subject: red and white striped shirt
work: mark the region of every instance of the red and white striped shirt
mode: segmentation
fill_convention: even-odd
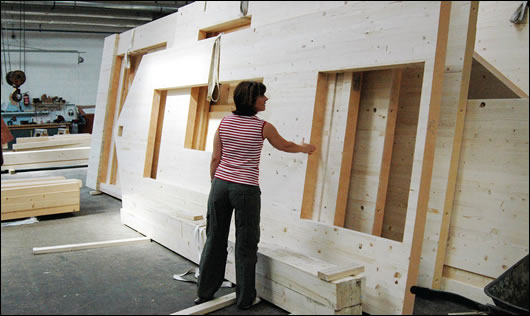
[[[263,133],[263,129],[265,121],[255,116],[243,116],[232,114],[223,118],[219,127],[219,134],[222,146],[221,155],[221,160],[217,168],[214,176],[220,179],[232,182],[250,185],[259,186],[259,167],[261,152],[264,140]]]

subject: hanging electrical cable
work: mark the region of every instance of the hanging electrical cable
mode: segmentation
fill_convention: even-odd
[[[19,4],[20,8],[19,21],[19,69],[22,69],[22,1],[20,1]]]
[[[25,15],[26,12],[25,7],[25,0],[23,3],[23,32],[24,56],[23,70],[24,72],[26,71],[25,67],[26,65],[26,31],[25,26],[26,22]]]

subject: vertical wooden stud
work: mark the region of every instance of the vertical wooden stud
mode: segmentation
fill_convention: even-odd
[[[322,73],[318,73],[316,92],[310,143],[316,146],[317,151],[321,150],[322,138],[322,129],[324,121],[324,114],[328,90],[328,74]],[[301,213],[301,218],[310,219],[312,218],[317,176],[318,160],[319,155],[315,153],[308,157],[304,190]]]
[[[352,90],[350,94],[350,99],[348,107],[348,115],[346,125],[346,132],[344,138],[344,147],[342,155],[338,192],[334,220],[334,225],[344,227],[345,221],[347,203],[351,172],[354,148],[357,128],[358,116],[362,86],[363,73],[353,73]]]
[[[381,236],[383,223],[385,205],[392,157],[392,151],[393,147],[396,123],[402,74],[402,69],[392,69],[392,81],[386,125],[384,140],[383,151],[380,169],[378,187],[373,226],[372,231],[372,235]]]

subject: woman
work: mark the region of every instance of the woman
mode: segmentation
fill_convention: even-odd
[[[194,302],[198,304],[211,300],[223,282],[227,255],[227,242],[233,208],[235,211],[236,241],[235,251],[236,269],[236,286],[237,306],[241,309],[247,309],[258,302],[255,287],[255,270],[260,232],[259,224],[260,216],[259,162],[264,139],[268,140],[275,149],[287,152],[312,154],[316,148],[312,144],[299,145],[282,138],[273,125],[257,117],[256,113],[266,110],[266,86],[259,82],[245,81],[238,84],[234,91],[234,98],[236,109],[233,114],[223,118],[215,135],[210,171],[212,185],[208,200],[207,223],[207,239],[200,259],[200,274],[198,282],[198,297]]]

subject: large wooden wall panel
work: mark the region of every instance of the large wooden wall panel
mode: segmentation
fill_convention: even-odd
[[[261,116],[274,124],[287,139],[299,141],[303,138],[308,140],[311,130],[317,78],[319,72],[365,71],[424,61],[424,73],[418,113],[418,135],[415,139],[407,214],[402,243],[347,229],[299,219],[304,186],[307,156],[300,154],[293,155],[274,150],[268,145],[264,146],[260,177],[262,193],[262,239],[329,262],[347,264],[353,261],[365,264],[367,278],[363,308],[368,313],[399,313],[410,310],[410,297],[404,311],[410,254],[416,254],[420,245],[414,235],[414,226],[422,226],[421,212],[425,211],[419,200],[420,189],[430,177],[427,168],[423,171],[425,154],[432,150],[429,135],[433,130],[430,120],[432,84],[438,88],[438,76],[434,73],[440,11],[440,2],[348,2],[340,6],[290,19],[272,24],[267,24],[223,35],[221,41],[220,81],[235,81],[252,78],[263,78],[263,82],[268,88],[268,110]],[[160,222],[146,223],[149,216],[145,211],[156,212],[156,206],[172,205],[174,197],[189,202],[194,194],[203,197],[191,204],[204,207],[210,185],[209,172],[210,152],[162,145],[161,150],[165,166],[158,180],[143,178],[143,171],[154,90],[187,88],[207,85],[213,38],[200,41],[183,40],[164,51],[156,52],[143,57],[118,122],[123,128],[122,136],[117,137],[118,159],[125,213],[137,215],[136,223],[154,233]],[[193,4],[178,12],[179,20],[195,26],[181,29],[186,39],[195,37],[201,27],[212,23],[209,1],[204,12],[204,3]],[[217,10],[215,21],[230,20],[238,17],[239,3],[227,4],[227,11]],[[169,241],[170,227],[179,223],[169,221],[158,238]],[[180,238],[190,241],[194,236],[182,234]],[[187,191],[167,189],[168,187],[185,187]],[[252,13],[255,18],[261,13],[258,9]],[[156,201],[149,205],[148,195]],[[462,25],[451,26],[461,31]],[[456,9],[465,11],[464,5]],[[443,62],[436,68],[443,68]],[[412,250],[412,240],[416,240]]]

